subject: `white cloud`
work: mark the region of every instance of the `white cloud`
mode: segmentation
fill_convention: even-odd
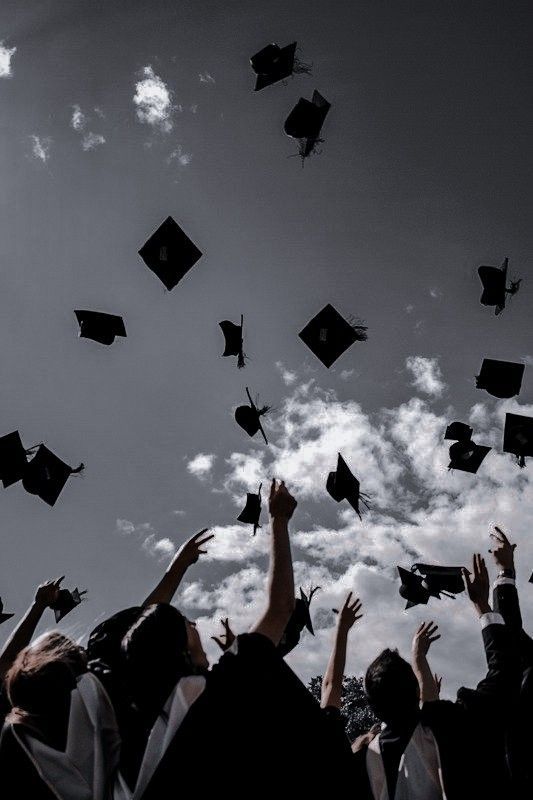
[[[152,67],[148,64],[142,71],[144,77],[135,84],[135,93],[133,97],[137,118],[141,123],[145,123],[157,128],[164,133],[169,133],[173,127],[172,114],[174,110],[171,101],[171,93],[164,81],[155,73]]]
[[[92,132],[88,132],[83,136],[82,143],[82,147],[84,151],[92,150],[101,145],[105,143],[105,137],[101,134],[96,134]]]
[[[188,472],[198,478],[203,479],[209,475],[213,468],[216,457],[214,454],[208,454],[198,453],[192,460],[188,462],[187,467]]]
[[[12,77],[13,73],[11,61],[17,49],[16,47],[10,48],[4,45],[4,43],[0,41],[0,78],[8,78]]]
[[[349,379],[354,373],[354,369],[344,369],[340,372],[340,376],[341,380],[345,381]]]
[[[198,76],[201,83],[215,84],[215,80],[213,76],[208,72],[207,71],[202,73],[201,74],[200,72]]]
[[[415,307],[414,305],[410,304],[409,304],[405,307],[405,311],[407,314],[411,314],[414,311]]]
[[[79,105],[75,104],[72,108],[73,108],[71,119],[71,127],[76,131],[81,131],[84,129],[87,122],[87,119],[85,115],[82,111]]]
[[[281,375],[282,379],[287,386],[290,386],[296,383],[298,377],[296,372],[287,369],[281,361],[276,361],[275,365]]]
[[[193,104],[190,106],[190,110],[192,114],[196,114],[198,110],[198,104]]]
[[[187,166],[191,163],[192,159],[192,154],[184,152],[182,146],[178,144],[177,148],[170,153],[167,159],[167,163],[171,163],[172,161],[176,161],[183,167]]]
[[[406,359],[406,367],[412,373],[413,377],[412,385],[420,391],[430,396],[437,397],[441,395],[445,387],[441,372],[437,358],[429,358],[418,356],[411,356]]]
[[[438,299],[441,295],[441,291],[436,287],[432,287],[429,291],[430,296],[434,299]]]
[[[94,111],[98,117],[102,118],[100,119],[105,119],[105,114],[103,110],[100,107],[96,106],[95,108],[94,106]]]
[[[174,543],[169,539],[165,537],[159,538],[151,523],[142,523],[136,524],[126,519],[116,519],[116,529],[118,533],[124,536],[131,537],[140,544],[142,550],[152,557],[160,561],[169,561],[174,555],[176,551]]]
[[[52,139],[47,137],[43,138],[33,134],[29,137],[32,143],[32,153],[33,157],[45,163],[50,159],[50,151],[52,143]]]

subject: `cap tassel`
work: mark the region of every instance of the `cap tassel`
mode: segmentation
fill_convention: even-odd
[[[518,292],[520,288],[520,286],[522,279],[519,279],[515,281],[511,281],[510,286],[506,289],[506,293],[507,293],[512,296]]]
[[[525,468],[526,464],[525,456],[523,455],[517,455],[517,462],[518,466],[522,469]]]
[[[296,56],[294,59],[293,70],[293,74],[308,74],[308,75],[312,74],[312,65],[302,61]]]
[[[367,333],[368,327],[363,324],[363,321],[351,316],[347,320],[352,328],[355,332],[357,337],[357,341],[367,341]]]
[[[71,474],[79,474],[83,472],[85,468],[85,466],[83,462],[76,468],[71,468]]]
[[[241,369],[245,367],[246,354],[241,349],[239,352],[238,356],[237,365],[239,369]]]

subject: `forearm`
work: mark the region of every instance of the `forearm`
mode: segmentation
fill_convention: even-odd
[[[420,692],[420,699],[422,703],[434,701],[439,699],[439,695],[434,676],[431,670],[426,656],[421,654],[413,656],[412,666],[418,681]]]
[[[44,611],[45,607],[38,603],[34,602],[29,608],[6,642],[0,654],[0,680],[4,677],[20,651],[29,645]]]
[[[342,685],[346,661],[347,643],[347,632],[337,627],[334,645],[322,683],[321,702],[321,707],[333,706],[341,709],[342,699]]]
[[[161,579],[141,605],[146,606],[158,603],[171,603],[172,600],[187,570],[187,566],[180,561],[178,557],[169,567]]]
[[[287,519],[283,518],[273,518],[271,522],[271,553],[268,586],[268,608],[286,614],[286,625],[294,607],[294,598],[295,594],[292,558]]]

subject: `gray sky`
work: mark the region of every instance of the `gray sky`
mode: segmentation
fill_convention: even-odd
[[[318,636],[305,639],[293,662],[305,677],[323,670],[331,637],[331,608],[350,587],[362,595],[367,616],[354,636],[348,668],[360,672],[383,645],[397,644],[405,651],[411,632],[428,611],[443,625],[443,640],[432,654],[450,692],[460,682],[473,682],[482,666],[479,639],[462,598],[405,615],[393,568],[417,559],[464,564],[474,548],[485,549],[489,522],[500,521],[516,534],[525,618],[533,625],[528,575],[533,566],[528,517],[533,493],[529,471],[519,471],[508,457],[497,455],[505,409],[519,406],[499,403],[474,387],[483,356],[515,360],[532,359],[531,291],[531,13],[527,2],[270,2],[196,2],[104,2],[4,0],[0,8],[1,200],[0,218],[2,381],[0,434],[19,428],[27,445],[42,441],[72,465],[86,462],[85,476],[71,479],[53,510],[17,486],[2,494],[2,553],[0,586],[7,610],[23,613],[38,582],[65,572],[65,584],[89,589],[87,602],[65,619],[65,630],[81,636],[103,615],[140,600],[165,566],[157,557],[203,526],[221,526],[210,559],[193,569],[193,582],[178,600],[211,634],[216,619],[236,607],[236,627],[249,624],[262,593],[267,539],[233,527],[247,483],[276,474],[286,477],[300,500],[294,540],[297,580],[318,579],[324,590],[316,599]],[[171,213],[205,254],[174,292],[168,293],[136,255],[141,243]],[[329,372],[306,350],[296,333],[326,302],[367,321],[369,342],[354,345]],[[300,96],[310,97],[315,87],[332,103],[321,153],[301,167],[292,141],[283,135],[283,121]],[[284,44],[296,39],[314,72],[255,94],[248,57],[271,40]],[[477,477],[446,472],[445,422],[472,415],[479,441],[495,445]],[[375,501],[362,525],[326,496],[323,485],[339,448]],[[506,255],[524,287],[499,319],[479,304],[478,264],[499,264]],[[73,308],[90,308],[124,315],[128,336],[108,349],[78,337]],[[247,386],[277,408],[270,419],[271,449],[248,439],[231,417]],[[217,322],[245,315],[248,367],[241,373],[221,355],[223,343]],[[133,102],[137,83],[152,79],[162,104],[154,111]],[[524,413],[532,413],[532,367],[527,367],[520,400]],[[448,659],[449,648],[461,648],[463,663]],[[199,477],[188,466],[214,464]],[[217,456],[195,462],[198,453]]]

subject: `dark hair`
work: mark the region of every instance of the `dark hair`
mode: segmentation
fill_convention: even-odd
[[[365,678],[365,690],[370,705],[375,714],[383,721],[388,722],[399,719],[412,714],[418,710],[419,695],[419,688],[417,679],[410,664],[401,657],[397,649],[385,649],[368,667]]]

